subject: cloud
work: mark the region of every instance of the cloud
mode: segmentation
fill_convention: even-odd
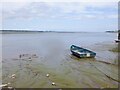
[[[109,14],[109,18],[115,18],[115,14],[113,17],[113,13],[116,11],[111,11],[109,12],[110,9],[116,10],[117,12],[117,3],[109,2],[110,3],[106,2],[99,2],[101,3],[95,2],[37,2],[39,3],[35,2],[18,2],[20,3],[14,2],[4,2],[3,5],[3,16],[4,20],[11,19],[21,19],[19,18],[26,19],[43,18],[65,18],[80,19],[84,17],[85,18],[96,18],[100,17],[107,16],[108,12]],[[108,11],[104,10],[107,9]],[[91,11],[90,9],[91,7]]]
[[[118,19],[118,15],[108,15],[108,18]]]

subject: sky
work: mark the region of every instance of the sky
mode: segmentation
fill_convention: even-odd
[[[117,30],[118,26],[118,3],[117,1],[103,2],[105,1],[100,2],[92,1],[82,2],[78,1],[66,2],[45,2],[41,1],[37,2],[30,1],[32,2],[23,2],[25,1],[20,2],[14,1],[16,2],[10,2],[6,1],[1,3],[2,9],[0,9],[2,11],[2,15],[0,15],[1,18],[0,19],[2,19],[2,28],[0,29],[7,30],[5,29],[10,30],[8,29],[15,30],[13,29],[22,30],[30,30],[49,31],[57,31],[74,32],[72,31],[78,32],[82,32],[80,31],[87,32],[103,32],[109,30]]]

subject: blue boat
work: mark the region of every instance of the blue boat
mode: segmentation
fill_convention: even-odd
[[[73,45],[72,45],[70,49],[73,55],[76,56],[80,58],[94,58],[96,55],[96,53],[92,51],[85,49],[84,48]]]

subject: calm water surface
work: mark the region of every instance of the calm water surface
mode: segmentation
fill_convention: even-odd
[[[96,52],[98,57],[106,60],[110,58],[113,59],[117,56],[112,53],[107,51],[105,46],[107,46],[109,49],[109,45],[106,44],[114,44],[114,39],[118,38],[116,33],[41,33],[39,34],[7,34],[3,35],[3,57],[8,58],[12,58],[16,57],[20,54],[26,53],[30,53],[34,54],[34,53],[42,57],[46,57],[50,55],[50,57],[52,57],[56,56],[55,52],[59,53],[65,53],[69,55],[70,53],[69,49],[72,44],[80,46],[86,48],[91,49]],[[104,45],[105,44],[107,45]]]

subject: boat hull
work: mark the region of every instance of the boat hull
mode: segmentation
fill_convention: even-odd
[[[85,49],[84,48],[73,45],[71,47],[71,51],[73,55],[78,57],[81,58],[94,58],[96,55],[96,53],[89,50]]]

